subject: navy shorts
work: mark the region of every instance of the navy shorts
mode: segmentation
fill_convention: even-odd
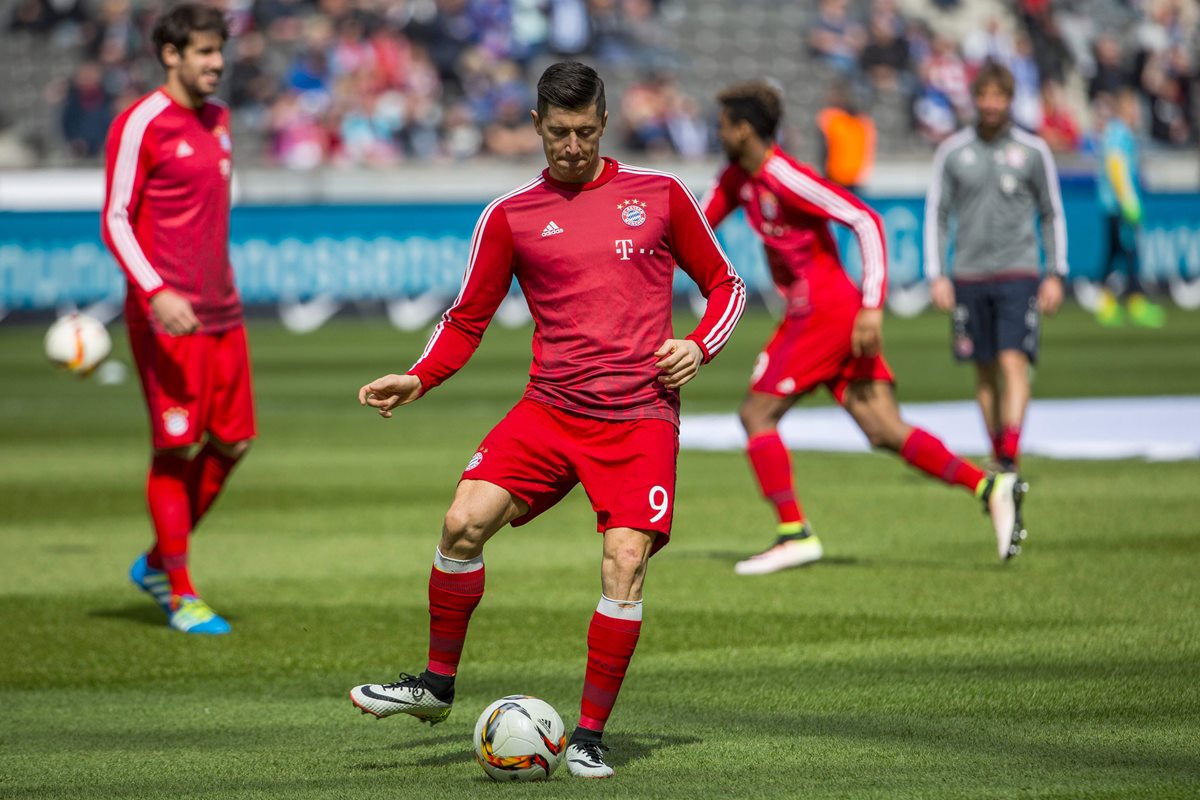
[[[1026,354],[1031,363],[1036,362],[1040,335],[1040,317],[1037,300],[1040,278],[1030,277],[976,282],[955,282],[956,306],[953,314],[952,349],[957,361],[993,362],[1001,350],[1018,350]]]

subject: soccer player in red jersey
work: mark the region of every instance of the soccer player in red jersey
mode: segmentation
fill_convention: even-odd
[[[132,567],[131,580],[163,606],[172,628],[191,633],[228,633],[230,625],[199,598],[187,568],[189,536],[216,498],[256,432],[250,368],[241,304],[228,255],[228,240],[232,154],[228,108],[212,99],[223,70],[222,47],[229,34],[221,11],[205,5],[183,3],[159,18],[152,38],[167,75],[165,84],[136,102],[112,122],[106,146],[106,195],[102,216],[102,237],[128,278],[125,317],[150,419],[153,447],[146,492],[157,541]]]
[[[751,226],[763,241],[772,277],[787,303],[783,320],[754,367],[750,389],[741,406],[740,417],[748,438],[748,459],[764,496],[775,508],[778,519],[777,539],[767,550],[737,564],[737,574],[764,574],[818,560],[824,551],[807,523],[794,489],[790,456],[777,431],[778,422],[801,397],[824,384],[854,419],[874,447],[896,451],[906,462],[949,484],[958,485],[982,500],[993,521],[1001,560],[1016,553],[1022,532],[1019,507],[1024,488],[1012,474],[991,475],[952,453],[933,435],[902,420],[894,395],[894,377],[882,353],[882,310],[886,285],[886,260],[883,225],[877,214],[853,194],[824,179],[779,149],[774,140],[782,112],[781,98],[772,87],[758,82],[735,85],[720,94],[719,137],[730,162],[702,202],[708,222],[714,227],[741,205]],[[852,228],[864,258],[861,290],[844,271],[829,224],[831,220]]]
[[[533,125],[543,142],[548,168],[532,181],[488,204],[477,225],[460,293],[435,330],[423,354],[405,375],[386,375],[360,388],[359,400],[389,418],[396,407],[414,401],[449,378],[468,361],[515,276],[529,304],[535,325],[530,379],[522,399],[485,438],[467,464],[444,523],[429,582],[430,634],[428,668],[419,676],[402,674],[398,683],[360,685],[350,691],[355,706],[380,718],[403,711],[433,724],[448,716],[468,622],[484,591],[483,547],[505,524],[523,525],[554,505],[582,482],[603,533],[602,594],[587,633],[588,655],[580,717],[565,754],[570,774],[597,779],[612,776],[600,739],[637,643],[642,621],[642,588],[648,557],[667,543],[672,522],[678,442],[679,391],[726,343],[745,306],[744,286],[725,256],[693,196],[674,175],[629,166],[599,155],[607,118],[603,82],[592,68],[572,61],[551,65],[539,79]],[[708,307],[696,329],[679,339],[672,333],[672,283],[676,263],[700,286]]]

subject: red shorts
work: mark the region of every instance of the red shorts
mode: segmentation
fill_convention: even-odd
[[[850,383],[864,381],[883,381],[894,384],[894,376],[882,354],[872,357],[853,357],[851,346],[851,336],[859,306],[843,303],[831,305],[812,305],[805,314],[785,317],[771,340],[757,359],[751,379],[751,391],[784,397],[807,394],[821,385],[826,385],[841,404]]]
[[[461,479],[482,480],[497,485],[528,504],[530,511],[511,524],[521,526],[559,502],[577,483],[581,483],[597,515],[597,531],[620,527],[657,532],[652,553],[666,545],[671,530],[678,449],[678,429],[670,422],[662,419],[606,420],[581,416],[524,398],[485,437],[463,473]]]
[[[222,442],[236,442],[254,438],[256,431],[248,347],[244,327],[240,326],[222,332],[174,336],[156,333],[148,327],[130,327],[130,344],[140,377],[150,418],[153,446],[160,449],[183,447],[199,443],[207,432]]]

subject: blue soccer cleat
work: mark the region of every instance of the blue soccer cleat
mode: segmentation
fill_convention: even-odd
[[[216,613],[200,598],[190,595],[172,597],[169,619],[169,626],[184,633],[212,635],[226,634],[231,632],[231,627],[227,621]]]
[[[171,613],[171,591],[169,582],[166,572],[149,567],[146,554],[142,554],[131,566],[129,576],[134,585],[151,597],[169,617]]]

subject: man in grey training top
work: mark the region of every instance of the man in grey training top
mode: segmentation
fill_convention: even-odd
[[[1065,224],[1055,165],[1045,141],[1013,125],[1009,114],[1015,81],[1007,68],[990,62],[980,69],[972,87],[978,121],[945,140],[936,151],[925,211],[925,272],[936,307],[953,313],[953,352],[958,361],[974,361],[977,372],[976,394],[992,444],[994,456],[1001,472],[1016,471],[1021,429],[1030,394],[1030,365],[1037,360],[1040,314],[1053,314],[1060,305],[1067,268]],[[955,224],[953,265],[942,270],[952,217]],[[1042,278],[1034,218],[1039,218],[1046,268]]]

